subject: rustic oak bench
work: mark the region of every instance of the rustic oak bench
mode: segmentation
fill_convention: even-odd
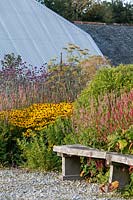
[[[119,187],[120,189],[124,188],[127,184],[129,184],[130,179],[129,176],[129,166],[133,166],[133,155],[127,155],[121,154],[114,152],[107,152],[92,148],[86,146],[78,145],[80,144],[76,144],[74,145],[70,145],[54,146],[53,151],[58,153],[57,154],[57,155],[62,157],[62,174],[63,180],[72,180],[81,179],[80,174],[80,157],[86,157],[93,158],[104,159],[110,168],[109,183],[111,183],[114,181],[118,181],[119,183]]]

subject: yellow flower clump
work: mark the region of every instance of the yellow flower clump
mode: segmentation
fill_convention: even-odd
[[[30,106],[27,108],[19,110],[19,109],[12,110],[4,113],[5,112],[1,112],[0,115],[0,116],[2,119],[4,115],[7,118],[9,123],[15,126],[21,127],[24,128],[31,128],[37,130],[41,129],[47,125],[55,122],[55,121],[59,116],[62,117],[70,116],[72,113],[72,107],[73,107],[71,103],[66,103],[52,104],[46,103],[44,104],[34,104]]]
[[[36,135],[36,133],[31,129],[27,129],[26,131],[22,133],[23,136],[28,138],[29,137],[35,137]]]

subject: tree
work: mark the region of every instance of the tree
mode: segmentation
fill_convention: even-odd
[[[63,16],[64,16],[65,5],[65,1],[67,0],[36,0],[42,3],[40,4],[44,4],[49,8],[59,14]]]
[[[133,23],[133,4],[131,3],[124,3],[124,0],[112,0],[111,2],[99,0],[37,0],[51,9],[65,18],[71,21],[79,20],[88,21],[93,21],[109,23]]]
[[[105,1],[101,1],[99,0],[92,4],[91,5],[87,12],[85,14],[83,18],[83,20],[90,21],[95,21],[109,23],[133,23],[133,4],[129,3],[124,3],[123,0],[113,0],[110,2]]]
[[[91,5],[87,12],[85,14],[83,20],[88,21],[93,21],[97,22],[98,21],[103,22],[103,18],[105,10],[104,6],[102,4],[98,3],[93,3],[95,4]]]
[[[42,2],[41,3],[46,5],[46,6],[62,16],[71,21],[76,20],[82,20],[82,17],[86,11],[89,7],[92,1],[93,0],[81,0],[83,1],[79,0],[37,0],[38,2]]]
[[[82,20],[83,15],[86,13],[92,3],[92,0],[81,0],[83,1],[79,0],[71,0],[71,2],[73,13],[73,19],[76,20]]]
[[[113,17],[113,21],[117,23],[133,23],[133,4],[127,3],[125,3],[121,0],[112,0],[111,5],[110,3],[111,10],[112,8]]]

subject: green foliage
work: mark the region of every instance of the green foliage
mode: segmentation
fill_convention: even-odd
[[[116,0],[114,1],[109,2],[107,1],[96,1],[92,4],[91,4],[89,8],[86,12],[83,17],[83,20],[89,21],[93,21],[109,23],[133,23],[133,4],[131,3],[124,3],[124,1],[122,0]]]
[[[12,54],[7,54],[5,55],[3,60],[1,60],[2,67],[5,69],[8,68],[19,68],[19,67],[22,63],[22,59],[20,55],[19,55],[16,57],[14,53],[10,53]]]
[[[58,158],[53,152],[51,148],[47,146],[46,142],[44,139],[43,135],[40,135],[40,136],[32,138],[32,140],[28,141],[24,138],[21,140],[18,139],[18,144],[23,153],[22,154],[22,155],[24,159],[23,163],[23,167],[29,168],[30,169],[47,170],[55,170],[58,166],[58,170],[59,168],[60,163]]]
[[[82,165],[81,166],[82,170],[81,175],[84,176],[85,179],[89,182],[93,182],[100,183],[104,184],[108,182],[109,176],[109,170],[107,166],[106,165],[104,160],[88,158],[84,158],[82,161]]]
[[[36,134],[37,135],[33,137],[29,139],[29,138],[18,139],[18,144],[22,152],[22,156],[24,159],[24,167],[27,167],[32,169],[51,170],[59,170],[61,165],[61,161],[59,157],[57,157],[56,153],[53,152],[53,146],[55,145],[59,145],[64,144],[64,140],[65,136],[71,132],[72,132],[71,120],[68,118],[64,119],[58,118],[55,123],[50,125],[46,128],[43,129]]]
[[[117,131],[116,131],[110,135],[108,135],[108,150],[111,151],[115,151],[120,152],[124,154],[132,154],[133,156],[133,126],[131,125],[127,130],[123,130],[121,129]]]
[[[58,118],[54,124],[52,125],[50,125],[46,128],[41,131],[41,132],[46,138],[48,146],[52,147],[52,149],[54,145],[60,145],[64,144],[64,139],[67,135],[73,131],[72,127],[71,120],[70,118],[66,118],[64,119]]]
[[[124,198],[128,199],[133,196],[133,172],[131,173],[130,174],[130,184],[125,187],[123,191],[122,189],[122,193],[123,197],[126,197]]]
[[[71,21],[77,20],[86,21],[93,21],[109,23],[133,23],[133,5],[130,0],[130,2],[125,2],[122,0],[104,1],[98,0],[100,1],[92,0],[81,0],[83,1],[77,0],[62,0],[64,1],[58,0],[36,0],[38,1],[45,5],[59,14],[64,17],[70,20]]]
[[[41,4],[45,4],[48,7],[62,16],[70,20],[70,21],[75,20],[77,20],[82,17],[84,10],[88,8],[90,5],[92,1],[93,0],[81,0],[83,1],[77,0],[62,0],[64,1],[60,0],[38,0],[36,1],[43,3]]]
[[[115,68],[114,67],[110,68],[103,68],[97,71],[97,73],[93,80],[91,82],[86,89],[84,89],[79,97],[76,102],[76,103],[78,107],[78,104],[85,107],[89,106],[89,102],[88,98],[92,98],[91,97],[96,100],[98,100],[99,95],[101,97],[112,92],[114,92],[117,94],[115,95],[120,95],[122,90],[125,91],[130,91],[133,87],[133,66],[132,64],[130,65],[121,65]]]
[[[112,10],[112,21],[116,22],[117,23],[133,23],[133,3],[129,3],[127,2],[125,3],[121,0],[115,0],[114,3],[113,1],[111,5],[110,3],[110,7]],[[119,9],[119,13],[117,12]]]
[[[22,161],[21,156],[21,152],[17,144],[17,138],[22,136],[19,133],[19,129],[15,127],[10,126],[3,122],[1,122],[0,125],[0,162],[2,166],[14,166],[14,167],[21,164]]]

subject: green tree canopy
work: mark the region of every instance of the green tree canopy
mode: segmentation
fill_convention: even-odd
[[[92,21],[110,23],[133,23],[133,3],[124,2],[124,0],[112,0],[111,2],[99,0],[51,0],[36,0],[38,1],[46,5],[46,6],[62,16],[71,21],[79,20],[86,21]]]

